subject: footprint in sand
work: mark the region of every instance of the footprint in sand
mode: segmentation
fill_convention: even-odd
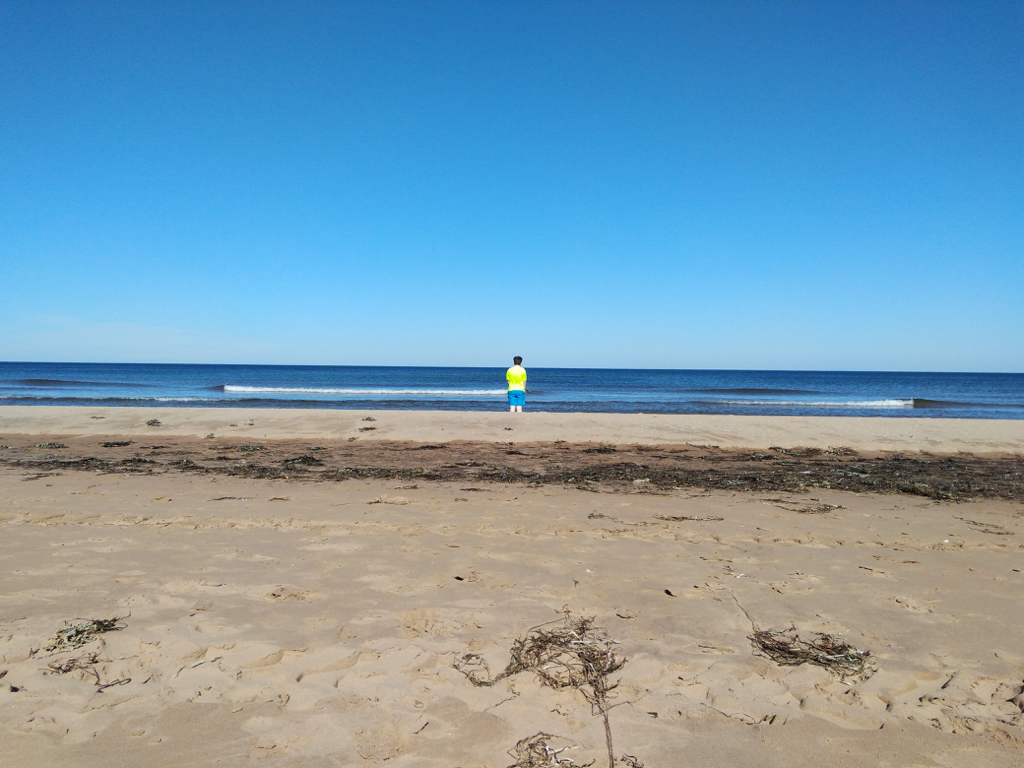
[[[977,675],[958,668],[946,677],[931,676],[927,679],[917,678],[905,681],[896,691],[892,681],[878,694],[888,700],[887,711],[894,715],[925,724],[947,733],[991,733],[1024,746],[1024,740],[1019,737],[1019,729],[1024,723],[1024,682],[1018,678],[1008,679]]]
[[[889,601],[899,606],[900,607],[915,613],[931,613],[933,612],[931,608],[926,606],[922,606],[910,598],[901,596],[890,596]]]
[[[264,598],[270,600],[292,600],[308,602],[312,599],[312,594],[309,590],[299,589],[278,585],[265,595]]]

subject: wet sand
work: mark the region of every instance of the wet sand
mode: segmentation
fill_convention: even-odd
[[[655,766],[1018,765],[1024,741],[1024,607],[1024,513],[1019,426],[957,425],[956,435],[910,419],[888,448],[876,438],[888,425],[833,426],[766,423],[750,445],[695,437],[705,426],[675,425],[695,436],[575,431],[575,415],[551,427],[514,423],[515,441],[496,420],[494,437],[440,435],[451,414],[437,415],[433,433],[393,412],[350,415],[316,433],[323,412],[287,413],[300,427],[234,434],[218,414],[161,410],[159,421],[188,420],[194,428],[130,426],[121,408],[31,417],[0,410],[0,517],[4,581],[0,596],[0,763],[22,766],[336,765],[509,766],[515,742],[543,731],[577,763],[607,764],[604,727],[579,690],[546,688],[530,671],[478,688],[454,667],[466,654],[480,654],[494,672],[507,665],[511,644],[538,624],[585,614],[607,630],[624,659],[609,716],[616,752]],[[755,653],[749,638],[755,628],[831,634],[870,654],[867,674],[847,679],[819,666],[782,666]],[[45,650],[66,622],[117,616],[121,627],[77,649]]]

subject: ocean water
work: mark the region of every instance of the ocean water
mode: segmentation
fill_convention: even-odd
[[[1024,374],[694,370],[571,369],[529,368],[527,410],[559,412],[865,416],[1024,419]],[[499,411],[506,409],[504,367],[485,368],[41,363],[0,362],[0,405],[164,406],[205,407],[461,410]]]

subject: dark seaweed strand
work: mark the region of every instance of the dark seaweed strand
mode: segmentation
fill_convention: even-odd
[[[665,456],[673,462],[669,466],[619,460],[576,467],[555,466],[552,462],[527,468],[492,462],[466,462],[425,466],[330,466],[329,459],[304,455],[285,460],[209,466],[188,458],[163,461],[139,457],[116,460],[96,457],[47,456],[36,459],[22,459],[10,455],[0,456],[0,466],[39,470],[67,470],[136,473],[178,471],[221,474],[249,478],[317,480],[337,482],[356,479],[448,481],[570,485],[585,488],[599,486],[612,490],[627,488],[642,480],[651,489],[695,488],[721,490],[801,492],[818,489],[907,494],[942,500],[993,498],[1024,502],[1024,457],[932,456],[906,456],[897,454],[868,458],[841,453],[828,454],[812,449],[797,457],[794,450],[773,454],[740,452],[695,456]]]

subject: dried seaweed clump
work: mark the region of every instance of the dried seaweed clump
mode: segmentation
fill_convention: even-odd
[[[749,638],[753,644],[757,653],[771,659],[781,665],[798,665],[809,663],[817,665],[839,674],[841,678],[870,674],[868,663],[870,652],[856,649],[835,636],[822,633],[813,633],[812,639],[808,640],[801,639],[793,626],[786,630],[781,631],[767,630],[756,630]]]
[[[544,685],[557,689],[571,688],[578,689],[591,706],[593,714],[600,714],[604,722],[610,768],[614,768],[614,756],[609,718],[610,696],[619,683],[610,681],[609,677],[624,666],[626,659],[616,654],[617,641],[610,638],[604,630],[595,627],[593,617],[572,617],[567,612],[564,621],[557,626],[543,625],[531,629],[524,638],[515,639],[510,650],[511,658],[504,670],[492,678],[485,660],[477,654],[466,654],[454,665],[477,687],[489,687],[502,680],[523,671],[533,671]]]
[[[85,670],[90,672],[96,674],[92,668],[98,661],[98,653],[87,653],[80,656],[62,660],[63,661],[53,661],[48,666],[50,670],[57,674],[67,674],[76,670]]]
[[[608,637],[604,630],[593,627],[593,617],[575,617],[567,616],[562,624],[553,628],[543,625],[531,629],[524,638],[515,639],[511,649],[511,658],[505,669],[493,678],[480,676],[480,671],[489,676],[489,669],[484,659],[477,654],[467,654],[454,665],[477,687],[489,687],[503,679],[524,671],[534,671],[545,685],[554,688],[574,687],[611,690],[606,681],[607,676],[623,667],[626,660],[615,655],[615,647],[618,643]]]
[[[507,768],[561,768],[578,765],[582,768],[593,765],[593,761],[585,764],[576,764],[571,758],[559,756],[571,746],[553,747],[549,742],[557,737],[541,732],[521,740],[508,753],[517,761]]]
[[[122,629],[126,626],[121,623],[121,617],[113,617],[109,619],[94,619],[69,626],[58,631],[54,636],[45,650],[49,652],[62,652],[79,648],[93,641],[97,635]]]

